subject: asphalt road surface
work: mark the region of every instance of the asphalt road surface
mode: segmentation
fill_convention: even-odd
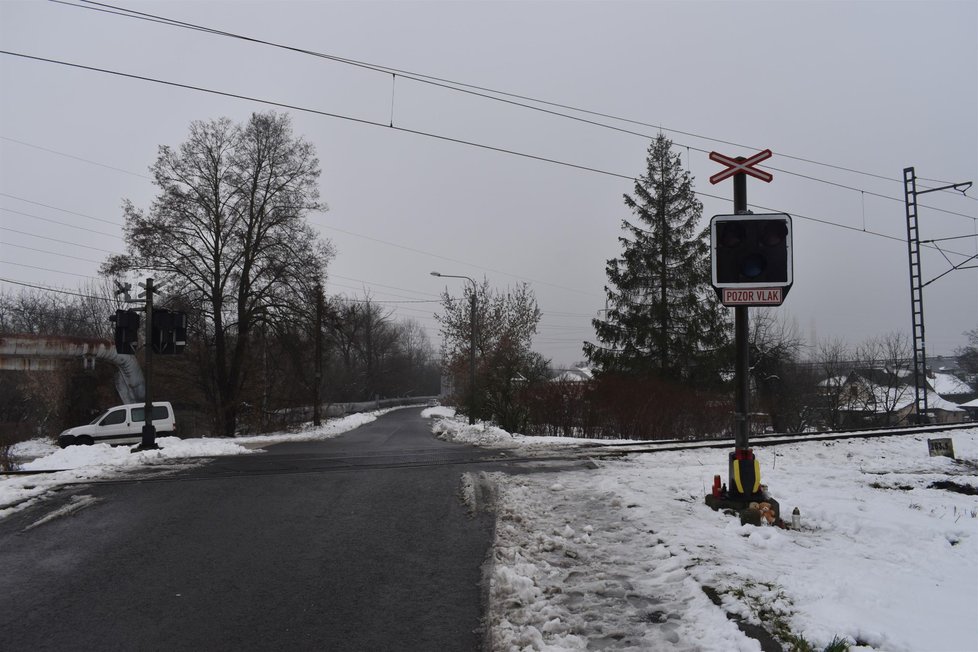
[[[223,458],[170,478],[70,486],[53,498],[0,522],[0,650],[383,650],[468,651],[482,648],[480,573],[490,542],[492,522],[485,514],[470,514],[458,497],[461,473],[481,469],[483,453],[472,447],[436,441],[418,408],[395,411],[332,441],[274,445],[263,454]],[[83,508],[31,527],[65,504]]]

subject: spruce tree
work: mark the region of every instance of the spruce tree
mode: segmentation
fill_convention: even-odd
[[[682,166],[679,155],[671,152],[672,142],[661,133],[648,148],[646,173],[635,181],[634,196],[624,195],[625,204],[634,216],[621,222],[625,235],[619,238],[623,250],[621,256],[607,262],[607,310],[604,318],[593,320],[599,344],[585,343],[585,352],[591,362],[604,372],[677,381],[708,381],[715,378],[717,354],[729,341],[729,320],[710,285],[710,266],[708,230],[697,230],[702,214],[702,206],[692,190],[692,177]]]

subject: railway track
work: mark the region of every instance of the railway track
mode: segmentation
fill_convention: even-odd
[[[154,476],[140,475],[114,478],[82,480],[65,484],[104,484],[146,482],[167,482],[177,480],[203,480],[253,476],[263,476],[355,471],[359,470],[481,464],[491,466],[503,466],[547,462],[574,463],[592,459],[615,458],[633,454],[644,454],[691,449],[733,449],[734,438],[702,440],[662,440],[656,441],[577,444],[534,454],[523,451],[514,455],[503,449],[494,456],[488,451],[481,455],[428,459],[418,459],[416,451],[410,450],[376,455],[374,460],[371,455],[359,455],[355,457],[330,456],[309,460],[299,467],[259,468],[216,474],[206,477],[190,475],[170,475],[175,468],[159,467],[164,472]],[[797,434],[773,433],[754,435],[751,439],[752,447],[757,448],[796,443],[850,439],[865,439],[916,434],[937,434],[978,427],[977,423],[825,432]],[[38,471],[10,471],[0,475],[39,475],[62,472],[70,469],[57,469]]]
[[[978,428],[978,423],[970,423],[881,428],[837,431],[824,431],[809,433],[767,433],[750,436],[750,443],[752,448],[807,442],[847,439],[867,439],[915,434],[937,434],[950,431]],[[720,439],[698,440],[660,440],[644,442],[604,444],[598,443],[582,444],[581,448],[591,448],[599,450],[612,450],[623,454],[636,453],[648,453],[688,449],[711,448],[734,448],[734,437]]]

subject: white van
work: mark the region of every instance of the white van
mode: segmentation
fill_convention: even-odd
[[[58,444],[63,448],[72,445],[90,445],[96,443],[123,444],[139,444],[142,440],[142,429],[144,425],[145,403],[137,403],[113,407],[87,425],[70,428],[59,435]],[[152,422],[158,435],[173,435],[176,431],[176,424],[173,410],[170,402],[153,402]]]

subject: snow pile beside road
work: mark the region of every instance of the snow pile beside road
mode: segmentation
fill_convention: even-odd
[[[57,445],[46,439],[34,439],[17,443],[10,447],[10,455],[16,460],[27,459],[34,459],[48,455],[55,452],[60,449]]]
[[[785,445],[757,450],[763,477],[788,518],[795,505],[803,515],[801,531],[739,525],[739,519],[710,510],[702,501],[715,473],[726,475],[726,452],[714,450],[673,451],[602,464],[598,470],[525,475],[496,474],[498,523],[492,558],[490,618],[495,649],[556,650],[613,647],[617,649],[760,650],[760,643],[742,632],[727,614],[772,632],[802,637],[820,649],[840,635],[860,650],[977,650],[978,642],[978,498],[942,486],[968,491],[978,487],[978,428],[952,433],[958,461],[928,455],[926,435]]]
[[[178,459],[245,454],[253,452],[234,440],[228,439],[194,439],[182,440],[176,437],[159,437],[155,439],[161,449],[132,453],[130,447],[99,444],[88,446],[73,446],[63,449],[58,449],[45,456],[24,464],[20,467],[26,471],[57,470],[75,469],[81,467],[139,467]]]
[[[328,439],[350,431],[373,420],[392,409],[386,409],[369,413],[355,414],[327,421],[319,428],[309,425],[302,432],[230,438],[202,438],[182,440],[176,437],[158,437],[159,450],[132,453],[129,446],[111,446],[107,444],[97,444],[89,446],[73,446],[62,449],[44,440],[33,440],[15,445],[11,450],[15,459],[36,458],[20,464],[20,471],[60,471],[28,476],[0,476],[0,518],[28,506],[49,491],[63,484],[111,478],[140,469],[152,469],[156,471],[183,468],[190,460],[221,456],[260,453],[259,446],[289,442]]]
[[[499,428],[481,422],[471,425],[452,419],[440,419],[433,424],[432,430],[436,437],[445,441],[471,444],[485,447],[500,448],[510,448],[514,446],[513,435]]]
[[[436,407],[425,408],[421,413],[422,418],[451,418],[455,416],[456,411],[454,408],[446,406],[434,406]]]
[[[363,425],[376,421],[377,417],[393,410],[404,408],[396,407],[365,413],[356,413],[325,421],[319,428],[308,423],[300,433],[278,433],[267,435],[260,435],[237,437],[233,441],[246,445],[265,444],[273,444],[300,441],[309,441],[330,439],[355,429]]]
[[[471,425],[450,415],[435,421],[431,429],[436,437],[445,441],[464,443],[491,448],[502,448],[506,449],[519,448],[527,451],[543,449],[573,448],[584,443],[593,445],[595,440],[541,436],[528,436],[508,432],[500,428],[481,422]]]

